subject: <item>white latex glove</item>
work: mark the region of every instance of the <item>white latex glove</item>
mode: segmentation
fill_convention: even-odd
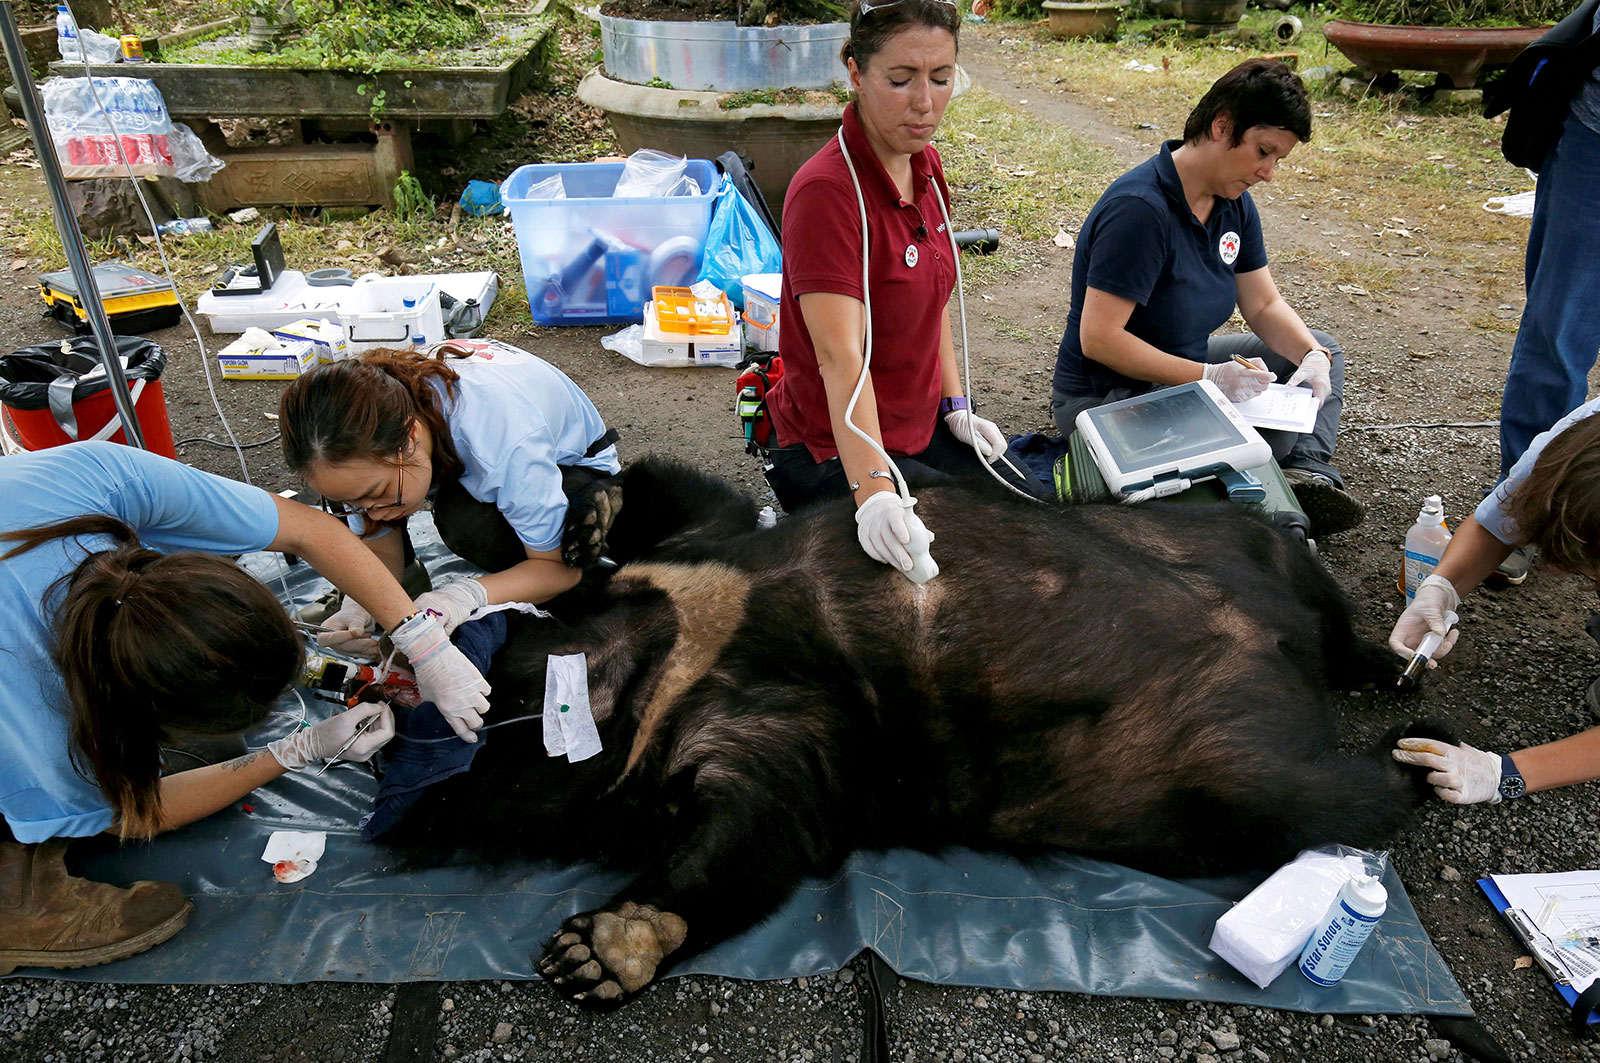
[[[994,463],[1006,449],[1007,441],[996,424],[986,419],[972,415],[971,410],[953,410],[944,415],[945,422],[954,436],[963,444],[971,447],[976,435],[978,448],[984,461]]]
[[[1440,799],[1453,804],[1499,803],[1502,799],[1498,788],[1502,775],[1500,755],[1479,750],[1464,743],[1459,746],[1425,738],[1401,738],[1392,752],[1393,759],[1399,762],[1433,769],[1426,778]]]
[[[1318,400],[1325,400],[1331,393],[1331,358],[1327,353],[1319,349],[1313,349],[1305,355],[1296,371],[1286,382],[1287,386],[1307,385]]]
[[[269,743],[266,747],[286,770],[299,771],[316,762],[337,756],[340,761],[365,762],[395,735],[393,714],[387,703],[361,704],[286,737]],[[372,717],[378,717],[347,750],[339,752],[357,731],[361,723]]]
[[[875,560],[896,568],[903,572],[910,571],[913,565],[913,557],[905,546],[912,541],[912,521],[931,543],[934,535],[927,530],[911,507],[902,505],[899,495],[893,491],[880,491],[871,495],[859,506],[855,516],[858,527],[858,540],[864,551]],[[913,496],[910,500],[913,507],[916,501]]]
[[[323,630],[317,636],[317,644],[346,655],[367,660],[376,660],[379,653],[378,639],[374,636],[376,624],[372,616],[349,595],[345,595],[343,602],[339,609],[324,620],[321,626]]]
[[[426,611],[412,617],[393,631],[390,636],[393,643],[409,660],[422,699],[433,702],[459,738],[472,744],[478,740],[475,731],[483,726],[482,716],[490,707],[486,696],[492,691],[490,685],[460,650],[451,643],[437,617]]]
[[[1460,597],[1448,579],[1431,573],[1419,584],[1411,604],[1407,606],[1396,622],[1388,641],[1389,648],[1408,662],[1413,658],[1420,642],[1430,630],[1440,634],[1449,632],[1428,662],[1428,668],[1437,667],[1437,661],[1448,653],[1459,637],[1459,629],[1451,629],[1444,614],[1457,610],[1460,604]]]
[[[1259,368],[1247,368],[1230,358],[1226,361],[1205,364],[1202,379],[1212,381],[1230,402],[1242,402],[1263,393],[1275,378],[1259,357],[1250,362]]]
[[[487,591],[478,580],[470,578],[457,578],[444,583],[439,587],[419,595],[414,601],[418,610],[431,610],[439,614],[441,625],[448,636],[475,611],[488,605]]]

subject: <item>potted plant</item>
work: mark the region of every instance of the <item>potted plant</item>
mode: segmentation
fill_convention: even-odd
[[[647,146],[691,157],[711,158],[732,148],[754,160],[753,176],[771,205],[778,209],[791,176],[836,130],[842,105],[849,99],[838,54],[849,33],[841,0],[610,0],[599,13],[603,64],[584,78],[577,92],[583,102],[604,110],[625,153]]]
[[[1542,35],[1549,24],[1562,18],[1570,6],[1567,0],[1340,0],[1337,18],[1324,24],[1325,38],[1351,60],[1365,78],[1376,79],[1397,70],[1433,71],[1455,88],[1470,88],[1484,68],[1507,65],[1525,47]]]
[[[1126,0],[1043,0],[1042,6],[1047,13],[1049,30],[1052,35],[1066,39],[1111,39],[1116,36],[1122,11],[1126,6]]]
[[[293,0],[240,0],[239,5],[242,14],[248,18],[248,29],[247,46],[250,51],[267,52],[275,50],[278,40],[295,24],[296,18]]]

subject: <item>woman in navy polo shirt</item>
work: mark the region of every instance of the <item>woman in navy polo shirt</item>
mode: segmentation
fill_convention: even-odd
[[[860,540],[866,552],[880,562],[909,570],[909,523],[919,519],[899,502],[892,476],[874,450],[845,427],[845,409],[863,369],[865,294],[870,296],[874,340],[870,367],[852,420],[885,448],[910,486],[983,471],[975,447],[992,463],[1006,450],[1006,439],[994,423],[974,415],[963,392],[947,305],[956,277],[942,202],[949,197],[938,152],[930,146],[954,86],[960,15],[951,0],[897,0],[877,4],[861,1],[851,17],[851,36],[841,52],[857,97],[842,115],[843,137],[861,189],[860,202],[838,137],[811,158],[791,182],[784,202],[784,261],[780,325],[785,374],[766,399],[775,433],[768,478],[786,511],[824,497],[854,496]],[[862,209],[868,232],[870,294],[862,291]],[[994,468],[1035,494],[1045,494],[1037,480],[1020,481],[1002,464]]]
[[[1263,432],[1319,536],[1353,527],[1365,514],[1331,462],[1342,403],[1343,353],[1331,335],[1310,330],[1281,296],[1268,270],[1258,214],[1247,189],[1271,178],[1277,163],[1311,135],[1310,113],[1303,87],[1292,71],[1278,61],[1253,58],[1221,77],[1200,100],[1186,122],[1183,140],[1164,143],[1161,153],[1113,182],[1087,217],[1075,252],[1070,313],[1058,354],[1052,392],[1052,412],[1061,431],[1070,435],[1078,412],[1160,387],[1209,378],[1234,401],[1252,397],[1274,380],[1309,386],[1323,401],[1313,433]],[[1210,336],[1230,319],[1236,306],[1252,331],[1240,335]]]

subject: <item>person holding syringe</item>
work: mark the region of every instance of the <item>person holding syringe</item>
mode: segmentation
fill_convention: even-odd
[[[1412,603],[1401,614],[1390,636],[1389,647],[1410,663],[1430,633],[1440,640],[1427,664],[1430,668],[1451,651],[1459,633],[1451,628],[1462,597],[1491,574],[1518,546],[1535,545],[1549,568],[1580,575],[1600,589],[1600,416],[1599,397],[1574,410],[1545,433],[1538,436],[1508,474],[1455,533],[1434,572],[1421,582]],[[1423,738],[1402,738],[1392,755],[1399,762],[1433,769],[1428,778],[1440,799],[1456,804],[1495,803],[1531,792],[1600,779],[1600,726],[1562,739],[1505,755]]]

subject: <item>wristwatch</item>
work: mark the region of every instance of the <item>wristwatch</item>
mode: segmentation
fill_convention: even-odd
[[[1509,755],[1501,755],[1501,777],[1498,790],[1501,799],[1515,799],[1523,796],[1528,792],[1525,780]]]
[[[939,416],[943,416],[958,410],[970,410],[970,402],[966,396],[955,396],[942,398],[938,407]]]

